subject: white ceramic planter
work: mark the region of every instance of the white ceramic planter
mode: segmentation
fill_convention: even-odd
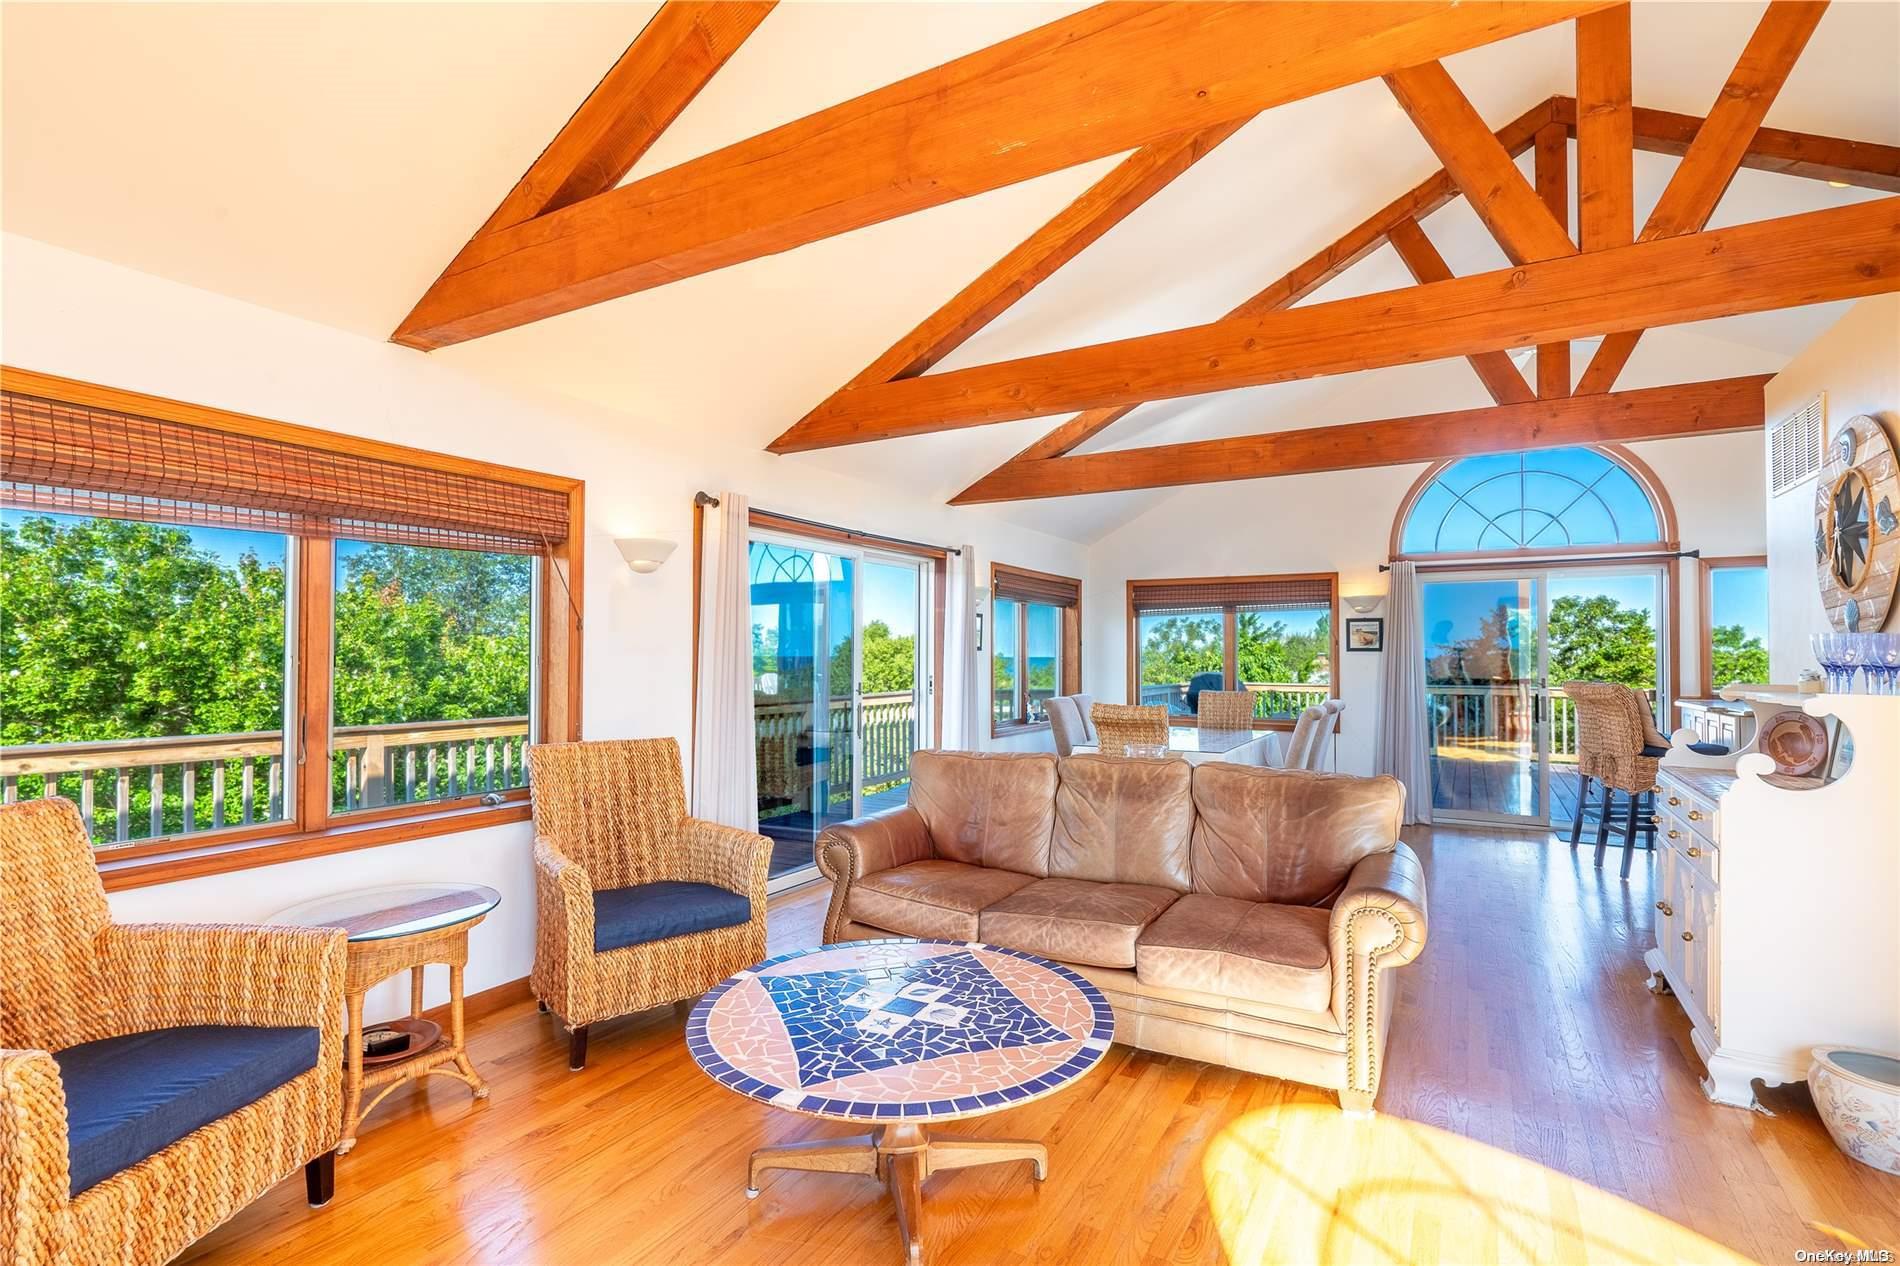
[[[1875,1051],[1848,1047],[1815,1047],[1807,1081],[1818,1111],[1837,1146],[1848,1156],[1887,1173],[1900,1175],[1900,1058]]]

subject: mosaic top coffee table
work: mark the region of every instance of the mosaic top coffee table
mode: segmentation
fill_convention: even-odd
[[[1027,953],[976,944],[931,940],[879,940],[818,947],[773,958],[720,983],[696,1004],[685,1027],[689,1050],[704,1072],[739,1094],[797,1113],[876,1126],[872,1134],[757,1149],[750,1160],[747,1195],[756,1197],[761,1171],[776,1168],[888,1176],[909,1261],[921,1260],[921,1183],[938,1170],[1020,1160],[1032,1161],[1037,1179],[1047,1177],[1047,1153],[1043,1143],[928,1136],[925,1124],[975,1116],[1028,1102],[1060,1090],[1097,1066],[1114,1034],[1113,1012],[1097,988],[1066,967]]]

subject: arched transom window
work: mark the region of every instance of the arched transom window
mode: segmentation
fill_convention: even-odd
[[[1434,472],[1410,500],[1396,545],[1405,556],[1556,550],[1579,546],[1633,546],[1662,543],[1665,527],[1662,514],[1645,483],[1614,455],[1594,447],[1569,447],[1464,458],[1451,462]]]

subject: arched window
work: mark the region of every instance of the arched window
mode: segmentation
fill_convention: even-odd
[[[1619,548],[1664,545],[1674,534],[1667,510],[1646,470],[1626,454],[1599,447],[1567,447],[1457,459],[1428,470],[1406,501],[1393,545],[1398,556],[1557,551],[1580,546]]]

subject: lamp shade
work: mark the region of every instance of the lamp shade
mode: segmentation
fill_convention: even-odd
[[[677,547],[677,542],[658,538],[617,538],[615,544],[630,568],[636,573],[647,574],[654,572],[667,560]]]

